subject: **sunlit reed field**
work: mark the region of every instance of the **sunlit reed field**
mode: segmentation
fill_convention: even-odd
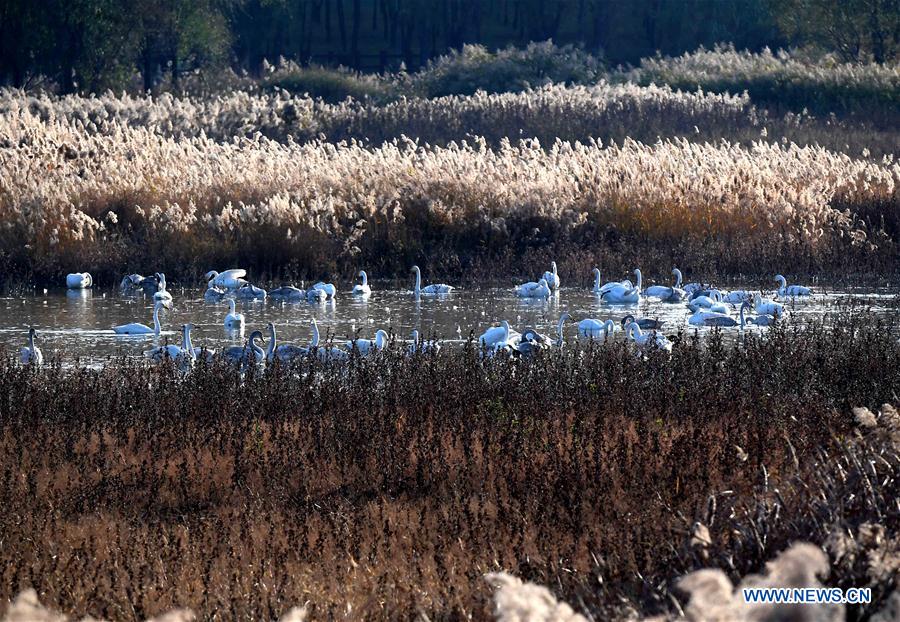
[[[896,269],[900,167],[891,154],[876,158],[867,151],[852,154],[760,136],[758,141],[705,140],[701,128],[740,126],[751,112],[745,97],[676,93],[667,88],[603,85],[592,87],[555,87],[519,94],[407,101],[376,107],[346,103],[336,106],[277,95],[234,94],[210,99],[103,97],[34,98],[11,90],[1,95],[0,256],[7,280],[51,282],[77,265],[103,281],[116,282],[124,271],[161,267],[174,276],[195,276],[201,266],[238,263],[274,277],[350,274],[362,263],[381,276],[400,275],[415,261],[438,274],[495,276],[513,274],[554,254],[572,273],[588,274],[596,262],[617,269],[641,262],[703,269],[705,274],[768,275],[790,261],[798,273],[892,272]],[[654,139],[649,134],[657,127],[679,128],[673,137]],[[514,136],[514,127],[533,127],[542,140]],[[378,127],[389,142],[357,142],[353,137],[379,138]],[[318,118],[335,125],[318,139]],[[613,134],[614,142],[591,138],[590,133]],[[756,120],[753,132],[766,135],[766,125]],[[328,142],[332,133],[351,141]],[[646,142],[625,137],[635,130]],[[585,141],[550,140],[559,135]]]
[[[900,349],[891,324],[854,311],[826,326],[778,327],[763,338],[748,335],[740,345],[682,335],[670,355],[657,351],[641,359],[625,344],[568,348],[526,360],[481,358],[473,347],[408,357],[399,346],[341,367],[313,358],[241,378],[223,367],[200,365],[188,375],[124,360],[93,370],[46,365],[39,370],[0,361],[0,548],[0,600],[32,585],[45,605],[73,614],[137,621],[176,607],[191,608],[203,618],[276,619],[294,606],[305,606],[312,619],[492,619],[491,590],[482,575],[499,569],[552,588],[555,595],[596,620],[677,612],[679,576],[705,566],[721,567],[735,582],[799,539],[826,546],[835,562],[825,584],[874,588],[870,606],[847,609],[851,620],[882,609],[895,577],[896,540],[900,418],[887,406],[877,419],[851,407],[878,407],[900,393]]]

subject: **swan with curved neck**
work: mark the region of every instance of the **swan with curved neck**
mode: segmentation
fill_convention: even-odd
[[[515,292],[518,297],[529,298],[548,298],[552,295],[551,288],[546,280],[543,278],[536,282],[531,282],[520,285],[515,288]]]
[[[551,265],[551,270],[547,271],[543,274],[542,278],[547,284],[550,289],[555,291],[559,289],[560,285],[560,279],[558,275],[556,262],[552,260]]]
[[[588,318],[578,322],[578,335],[580,339],[595,340],[604,340],[608,339],[610,335],[614,333],[616,329],[615,321],[608,319],[604,321],[592,318]]]
[[[565,322],[572,318],[568,312],[565,312],[561,314],[557,324],[557,339],[556,343],[557,347],[562,347],[564,344],[564,336],[563,331]]]
[[[36,344],[36,339],[37,332],[35,328],[31,327],[30,326],[28,336],[28,345],[22,348],[20,352],[20,360],[23,365],[33,365],[38,367],[42,365],[43,361],[43,354]]]
[[[627,285],[623,283],[614,286],[601,294],[601,299],[606,302],[614,304],[634,304],[640,302],[642,283],[642,275],[640,269],[635,269],[636,281],[634,286]]]
[[[446,284],[432,284],[422,287],[421,282],[421,272],[418,266],[414,265],[411,270],[411,271],[415,273],[415,287],[414,291],[416,296],[425,295],[433,295],[446,294],[453,291],[454,287]]]
[[[655,347],[670,352],[672,348],[671,342],[662,334],[654,330],[644,334],[636,322],[631,322],[626,328],[626,337],[634,341],[640,349]]]
[[[371,289],[368,284],[368,280],[366,271],[362,270],[358,273],[361,280],[360,284],[355,285],[352,291],[352,294],[365,296],[371,294]]]
[[[501,344],[505,345],[513,341],[517,341],[522,337],[519,333],[511,329],[508,321],[502,320],[499,325],[488,328],[479,338],[479,346],[489,350],[496,349]]]
[[[243,314],[237,313],[235,299],[229,299],[229,305],[230,311],[226,315],[224,319],[224,327],[228,330],[238,331],[243,330],[245,320]]]
[[[221,273],[214,271],[210,271],[206,273],[205,277],[210,288],[239,289],[245,282],[246,270],[242,269],[229,269]]]
[[[312,338],[310,344],[310,350],[314,350],[319,358],[323,360],[346,360],[349,356],[347,352],[334,346],[320,345],[320,334],[316,320],[314,317],[311,321]]]
[[[379,351],[383,349],[388,339],[388,333],[380,328],[375,335],[375,339],[359,339],[347,341],[345,345],[350,350],[356,347],[360,354],[365,355]]]
[[[811,290],[810,288],[798,285],[792,285],[788,286],[786,278],[778,273],[774,279],[780,284],[776,294],[780,297],[802,297],[811,295]]]
[[[753,308],[757,314],[768,315],[779,318],[783,315],[784,308],[782,304],[770,300],[764,299],[758,292],[754,297],[754,301]]]
[[[644,292],[646,296],[660,299],[663,302],[674,303],[683,301],[687,296],[686,292],[680,288],[682,278],[680,270],[673,268],[672,273],[675,278],[675,283],[671,286],[661,286],[657,285],[648,287]]]
[[[266,361],[271,362],[277,359],[283,362],[289,362],[308,354],[308,348],[286,343],[278,343],[275,325],[271,321],[267,325],[269,333],[269,343],[266,350]]]
[[[154,304],[153,316],[154,328],[138,323],[132,323],[113,327],[112,330],[119,335],[132,335],[151,334],[160,335],[161,329],[161,324],[159,315],[162,308],[171,309],[171,304],[166,301],[156,301]]]

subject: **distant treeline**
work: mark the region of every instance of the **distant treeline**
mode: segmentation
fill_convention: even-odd
[[[108,88],[179,89],[185,74],[209,67],[227,67],[258,76],[266,59],[274,63],[280,56],[303,64],[340,65],[363,71],[416,70],[435,57],[474,42],[492,49],[550,39],[560,44],[574,44],[611,65],[634,63],[657,52],[670,56],[726,40],[739,49],[808,45],[834,53],[843,61],[869,60],[883,63],[897,58],[898,0],[634,0],[627,2],[612,0],[377,0],[43,0],[0,0],[0,84],[19,87],[50,86],[61,92],[98,92]]]

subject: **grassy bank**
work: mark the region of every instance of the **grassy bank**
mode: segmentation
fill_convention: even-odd
[[[498,360],[482,363],[472,350],[408,358],[397,352],[334,369],[309,360],[292,369],[274,368],[241,382],[223,369],[200,367],[187,377],[121,360],[95,371],[48,366],[38,372],[0,362],[0,495],[6,509],[0,516],[0,600],[34,586],[46,605],[69,612],[131,621],[179,606],[229,617],[275,619],[292,606],[308,603],[314,620],[345,616],[396,619],[423,613],[431,619],[487,618],[489,593],[481,575],[499,569],[552,587],[566,601],[605,620],[633,609],[647,613],[671,609],[675,578],[702,565],[719,565],[735,578],[757,569],[796,537],[822,543],[835,525],[854,533],[865,522],[878,522],[896,539],[897,449],[884,440],[856,441],[851,405],[876,406],[900,393],[900,346],[885,326],[864,315],[839,321],[833,328],[777,329],[764,339],[749,337],[744,347],[680,338],[671,357],[658,353],[643,361],[622,345],[550,354],[530,363]],[[877,453],[870,475],[883,483],[874,497],[853,466]],[[700,550],[688,545],[695,520],[709,527],[711,542]],[[829,578],[833,584],[860,580],[860,567],[850,565]],[[891,576],[866,580],[877,589],[879,607]]]

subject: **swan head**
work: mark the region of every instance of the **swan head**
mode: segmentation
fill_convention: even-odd
[[[599,278],[600,274],[600,269],[596,267],[594,269],[593,267],[592,273],[594,276]]]
[[[255,330],[249,335],[248,342],[249,344],[253,345],[254,341],[258,339],[263,341],[263,333],[259,330]]]
[[[629,337],[634,338],[634,336],[641,336],[641,330],[639,326],[636,321],[630,321],[625,328],[626,336]]]
[[[29,330],[29,338],[32,339],[38,335],[37,331],[34,327],[30,327]]]
[[[420,273],[420,269],[419,268],[417,265],[413,265],[411,269],[411,272],[416,273]]]
[[[786,287],[786,280],[784,276],[780,274],[779,274],[775,276],[775,281],[780,283],[782,287]]]
[[[219,276],[218,272],[214,270],[212,270],[206,273],[204,278],[208,281],[214,279]]]
[[[564,322],[569,320],[572,319],[570,314],[567,312],[563,312],[560,316],[559,320],[559,324],[563,324]]]
[[[167,300],[160,300],[154,303],[154,308],[155,310],[164,308],[168,310],[172,310],[172,303]]]
[[[623,329],[627,330],[628,325],[636,321],[634,315],[630,314],[622,318],[621,322],[620,323],[623,328]]]
[[[557,265],[555,261],[551,261],[551,270],[555,275],[557,272]]]

